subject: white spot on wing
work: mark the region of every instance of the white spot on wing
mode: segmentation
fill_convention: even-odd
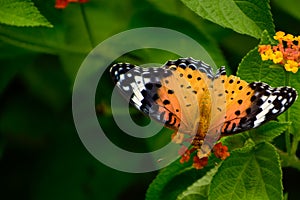
[[[126,73],[127,77],[130,77],[128,78],[132,77],[132,74],[131,73]]]
[[[266,96],[262,96],[261,98],[264,103],[268,97]]]
[[[274,114],[278,113],[280,111],[277,109],[273,109],[272,112]]]
[[[254,127],[256,127],[260,125],[261,123],[265,121],[265,116],[273,107],[274,109],[273,101],[278,97],[276,96],[272,95],[268,98],[268,101],[264,101],[264,102],[261,106],[260,108],[262,108],[262,112],[258,113],[258,115],[256,117],[257,120],[254,121]],[[268,103],[269,99],[271,102],[272,103]]]
[[[121,88],[125,91],[129,91],[130,87],[128,86],[124,86]]]
[[[138,82],[143,82],[143,80],[141,76],[135,76],[135,81]]]
[[[138,108],[142,106],[141,100],[140,100],[135,96],[133,96],[131,100],[135,103],[136,107]]]
[[[139,99],[140,99],[140,101],[144,98],[141,93],[141,92],[137,86],[136,83],[132,83],[130,84],[133,90],[134,95]]]
[[[120,78],[119,81],[123,81],[125,78],[124,74],[120,74]]]
[[[281,102],[282,106],[283,105],[287,102],[287,99],[283,99]]]
[[[145,84],[151,82],[150,78],[144,78],[144,82]]]

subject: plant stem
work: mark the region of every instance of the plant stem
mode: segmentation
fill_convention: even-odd
[[[295,155],[297,150],[299,141],[296,139],[294,137],[292,143],[291,148],[290,155]]]
[[[90,27],[88,21],[87,16],[85,11],[84,6],[83,4],[80,4],[81,13],[83,18],[84,24],[85,25],[89,40],[91,47],[91,49],[96,46],[93,39]]]
[[[300,161],[295,155],[291,156],[286,153],[282,151],[277,149],[278,154],[279,153],[282,163],[281,161],[281,166],[284,167],[292,167],[296,169],[300,170]]]

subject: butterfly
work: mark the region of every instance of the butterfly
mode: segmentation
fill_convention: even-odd
[[[114,82],[122,94],[139,110],[151,118],[163,124],[167,127],[176,131],[173,141],[177,143],[183,143],[185,134],[192,138],[191,144],[199,151],[199,157],[205,157],[218,139],[222,136],[242,132],[259,126],[270,120],[275,118],[289,108],[297,98],[297,94],[296,90],[288,86],[273,88],[267,84],[262,82],[256,82],[248,83],[236,76],[230,75],[226,75],[225,67],[221,67],[214,74],[211,66],[201,61],[190,58],[181,58],[177,60],[170,60],[160,67],[155,67],[145,68],[133,65],[129,63],[121,63],[115,64],[111,67],[110,72]]]

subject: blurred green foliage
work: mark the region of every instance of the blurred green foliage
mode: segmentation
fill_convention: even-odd
[[[54,8],[55,1],[32,0],[34,1],[23,1],[32,7],[28,12],[10,12],[11,18],[1,17],[8,7],[0,6],[0,60],[1,64],[0,79],[1,108],[0,113],[0,191],[1,199],[140,199],[144,199],[147,188],[158,173],[132,174],[117,171],[104,165],[91,156],[80,141],[73,123],[71,105],[72,87],[77,71],[85,57],[93,47],[113,35],[132,28],[150,26],[165,27],[185,33],[203,45],[211,55],[218,66],[225,65],[235,74],[239,64],[244,56],[259,43],[259,31],[249,34],[240,34],[228,28],[220,26],[202,18],[188,8],[188,1],[169,0],[165,1],[151,0],[142,1],[136,0],[111,1],[93,0],[85,4],[70,3],[66,9],[60,10]],[[101,81],[96,98],[96,106],[100,122],[106,130],[110,130],[110,139],[119,146],[140,152],[150,150],[148,144],[154,142],[157,149],[161,144],[160,137],[169,137],[170,131],[166,130],[149,141],[144,141],[128,138],[114,126],[110,110],[110,96],[113,85],[107,72]],[[292,0],[284,1],[275,0],[271,2],[271,10],[276,30],[282,30],[299,36],[300,31],[299,2]],[[166,180],[159,185],[163,195],[170,193],[169,197],[175,198],[183,187],[187,187],[211,168],[200,171],[190,169],[185,175],[180,172],[186,167],[174,162],[170,168],[159,175],[164,178],[164,173],[172,174],[176,184],[182,182],[182,186],[172,185],[172,181]],[[125,54],[120,60],[137,64],[153,62],[162,63],[174,57],[170,54],[148,49]],[[299,199],[298,183],[300,172],[291,168],[283,168],[283,190],[288,194],[289,199]],[[24,26],[12,23],[14,16],[19,14],[22,19],[30,14],[41,15],[36,18],[23,21]],[[140,125],[148,122],[139,112],[133,111],[132,116]],[[12,2],[14,6],[19,5],[22,1],[4,0],[0,5]],[[274,140],[278,146],[282,146],[283,135]],[[246,154],[245,158],[255,159],[254,155]],[[262,144],[262,148],[271,149],[267,144]],[[148,198],[155,199],[148,192]],[[242,75],[244,71],[238,71]],[[194,188],[188,188],[192,192]]]

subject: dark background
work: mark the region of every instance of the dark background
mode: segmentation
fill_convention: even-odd
[[[246,53],[257,45],[259,41],[248,36],[241,35],[202,19],[188,9],[179,1],[170,1],[169,10],[158,1],[140,1],[136,0],[114,1],[91,1],[85,5],[71,4],[64,10],[55,10],[53,2],[47,2],[47,7],[40,1],[34,1],[41,11],[57,29],[63,25],[67,27],[63,30],[58,30],[66,43],[51,46],[46,49],[38,34],[38,28],[13,28],[0,24],[0,35],[12,33],[10,42],[0,36],[0,46],[1,50],[0,61],[1,65],[0,78],[0,133],[0,199],[140,199],[144,199],[147,188],[158,172],[133,174],[116,171],[99,162],[89,154],[81,142],[75,129],[72,117],[71,103],[72,87],[75,73],[88,52],[88,45],[94,46],[113,35],[131,28],[149,26],[165,27],[177,30],[190,36],[198,41],[212,42],[221,57],[217,64],[226,64],[234,74],[239,63]],[[138,152],[144,152],[151,148],[151,142],[128,137],[115,127],[110,111],[110,97],[113,84],[107,72],[99,85],[95,105],[100,122],[105,128],[110,139],[119,146]],[[281,30],[296,35],[300,34],[299,18],[295,17],[277,1],[272,1],[271,6],[276,30]],[[163,63],[168,60],[168,53],[150,49],[133,52],[118,59],[137,63],[158,62]],[[283,168],[285,192],[289,193],[290,199],[298,199],[300,174],[296,169]],[[138,124],[146,124],[148,120],[140,113],[133,111],[132,116]],[[70,44],[82,50],[74,51],[60,49]],[[82,26],[83,13],[82,7],[87,17],[86,20],[91,27]],[[35,36],[37,42],[32,46],[23,44],[32,42]],[[85,39],[92,34],[92,39]],[[34,34],[30,38],[30,30]],[[53,37],[49,34],[49,41]],[[90,33],[86,34],[87,27]],[[204,36],[208,38],[199,38]]]

